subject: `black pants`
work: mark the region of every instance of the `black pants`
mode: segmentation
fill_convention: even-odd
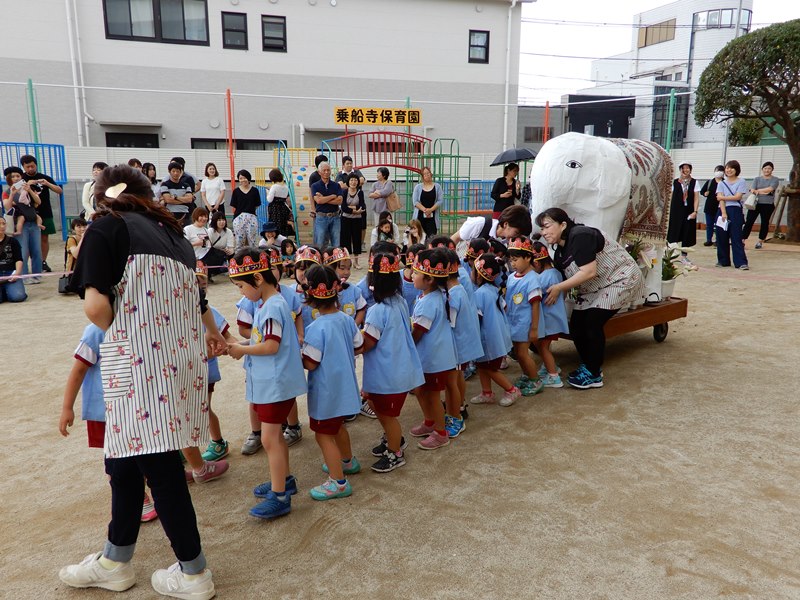
[[[340,243],[343,248],[347,248],[352,255],[357,256],[361,254],[362,248],[361,231],[362,233],[362,218],[353,218],[341,217],[341,228]]]
[[[755,210],[749,210],[746,219],[742,234],[742,239],[747,239],[751,232],[757,218],[760,216],[761,219],[759,235],[760,240],[766,240],[769,232],[769,222],[772,214],[775,208],[774,204],[766,204],[758,203]]]
[[[434,236],[438,233],[435,218],[431,217],[432,218],[420,218],[419,220],[424,232],[428,238]]]
[[[121,553],[108,557],[114,560],[126,561],[124,554],[132,555],[140,528],[145,478],[150,489],[160,521],[178,560],[184,563],[193,561],[201,556],[201,544],[194,510],[179,451],[105,460],[106,473],[110,476],[110,483],[112,490],[112,515],[108,530],[108,541]]]
[[[604,359],[605,343],[604,324],[616,314],[617,310],[610,310],[598,308],[591,308],[584,310],[573,310],[570,321],[570,333],[582,362],[594,376],[599,376]]]

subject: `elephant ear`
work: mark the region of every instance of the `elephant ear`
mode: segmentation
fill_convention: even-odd
[[[594,168],[598,169],[598,180],[597,189],[601,191],[597,196],[597,208],[604,209],[613,206],[622,201],[627,202],[630,196],[632,176],[630,167],[624,153],[616,145],[609,141],[601,138],[597,138],[597,151],[593,158]]]

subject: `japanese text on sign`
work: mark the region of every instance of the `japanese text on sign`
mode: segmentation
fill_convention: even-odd
[[[334,107],[334,114],[335,124],[350,125],[357,124],[361,125],[368,124],[388,126],[422,126],[422,113],[420,109],[403,108],[399,109],[353,107]]]

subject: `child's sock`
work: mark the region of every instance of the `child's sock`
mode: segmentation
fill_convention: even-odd
[[[505,392],[510,393],[514,391],[515,390],[515,386],[513,384],[511,387],[505,390]]]
[[[203,467],[202,465],[201,469],[197,470],[192,469],[194,475],[198,475],[199,476],[205,473],[207,464],[204,460]]]
[[[221,439],[212,439],[213,442],[220,445],[224,443],[224,438],[219,438]]]
[[[431,427],[434,425],[434,421],[432,420],[425,419],[424,421],[424,425],[427,427]]]
[[[336,480],[337,484],[341,486],[342,486],[346,485],[347,481],[346,477],[345,479],[340,480]]]
[[[261,432],[259,431],[254,430],[252,431],[253,435],[258,436],[262,435],[261,434]]]
[[[191,575],[184,573],[182,573],[183,577],[188,581],[192,581],[202,576],[205,573],[202,573]]]
[[[276,498],[281,502],[286,502],[287,496],[285,491],[280,493],[275,493]]]
[[[443,437],[447,437],[448,435],[445,429],[442,430],[435,430],[437,434],[438,434]]]
[[[490,389],[486,390],[485,388],[483,391],[482,389],[482,393],[487,396],[492,394],[492,390]]]
[[[342,463],[344,464],[348,464],[351,463],[352,459],[352,457],[351,457],[347,459],[342,459]]]
[[[112,570],[124,563],[116,561],[109,559],[104,556],[101,556],[98,561],[103,568],[107,570]]]

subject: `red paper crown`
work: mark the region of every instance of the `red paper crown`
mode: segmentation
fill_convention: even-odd
[[[534,261],[538,261],[550,258],[548,250],[545,246],[541,246],[541,248],[537,251],[534,247],[533,254]]]
[[[476,250],[470,246],[467,249],[465,256],[470,259],[475,259],[482,255],[485,252],[482,250]]]
[[[405,261],[407,265],[413,265],[414,260],[415,262],[416,255],[415,253],[411,251],[407,251],[406,254],[406,261]]]
[[[257,263],[248,255],[244,256],[241,263],[237,263],[235,258],[230,259],[228,266],[229,276],[232,277],[261,272],[270,270],[270,262],[267,253],[262,251],[259,255],[259,259]]]
[[[208,268],[202,260],[196,260],[195,272],[196,276],[208,277]]]
[[[527,237],[522,236],[510,240],[508,246],[508,250],[517,250],[524,251],[529,253],[534,254],[533,242]]]
[[[496,275],[491,267],[485,266],[485,261],[482,259],[477,259],[474,264],[475,269],[481,277],[487,281],[494,282]]]
[[[457,262],[453,262],[455,263],[450,263],[448,267],[448,271],[450,275],[455,274],[459,272],[459,263]]]
[[[446,264],[439,262],[434,265],[433,266],[428,258],[420,262],[418,258],[415,258],[413,269],[419,272],[435,278],[445,278],[449,276],[449,264]]]
[[[399,258],[394,258],[391,262],[388,256],[382,257],[378,267],[378,273],[383,274],[388,274],[397,273],[401,271],[401,266]]]
[[[342,260],[350,259],[349,251],[345,248],[333,248],[328,252],[324,252],[322,257],[323,259],[323,265],[331,266],[338,262]]]
[[[280,249],[274,246],[269,246],[269,259],[271,264],[280,264],[282,261],[282,255]]]
[[[297,249],[295,260],[296,262],[305,261],[309,261],[313,262],[317,264],[321,264],[322,259],[319,252],[314,248],[304,245]]]
[[[320,282],[316,288],[309,287],[307,291],[308,295],[314,298],[321,299],[327,299],[335,297],[338,293],[337,289],[337,285],[334,283],[330,289],[324,282]]]

